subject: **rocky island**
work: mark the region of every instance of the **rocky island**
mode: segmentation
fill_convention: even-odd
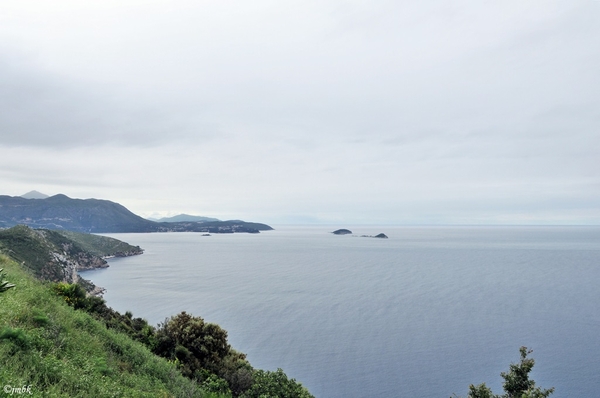
[[[351,231],[347,229],[339,229],[337,230],[332,232],[333,234],[338,235],[345,235],[352,234],[352,231]]]
[[[386,239],[389,237],[383,233],[381,233],[379,234],[374,236],[370,235],[361,235],[361,237],[375,238]]]

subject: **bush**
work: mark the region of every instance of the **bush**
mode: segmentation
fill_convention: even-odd
[[[200,317],[195,317],[183,312],[161,323],[157,331],[157,345],[154,352],[166,358],[173,360],[177,359],[181,365],[182,372],[189,377],[193,377],[198,372],[205,370],[216,373],[230,349],[227,339],[227,332],[215,324],[207,323]]]
[[[53,291],[58,295],[64,298],[64,299],[68,304],[76,309],[81,309],[86,307],[88,303],[86,291],[80,285],[76,284],[71,284],[64,282],[60,282],[53,285]]]
[[[271,398],[314,398],[307,389],[294,379],[289,379],[281,368],[274,372],[259,370],[253,374],[254,381],[251,387],[240,396],[243,398],[262,398],[266,397]]]

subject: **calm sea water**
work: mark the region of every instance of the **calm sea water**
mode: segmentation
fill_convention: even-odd
[[[465,396],[469,384],[485,382],[497,393],[502,392],[500,373],[519,358],[519,346],[533,347],[536,363],[532,376],[541,387],[556,387],[555,397],[595,397],[600,389],[600,227],[434,227],[412,228],[370,227],[352,228],[355,234],[387,233],[389,240],[330,235],[331,227],[281,227],[256,235],[244,234],[203,236],[193,233],[109,235],[146,249],[142,256],[111,260],[109,269],[86,272],[83,276],[108,289],[105,298],[110,306],[120,311],[129,310],[155,324],[184,310],[228,329],[231,346],[246,354],[256,368],[274,370],[281,366],[287,374],[305,384],[316,397],[449,397],[454,393]]]

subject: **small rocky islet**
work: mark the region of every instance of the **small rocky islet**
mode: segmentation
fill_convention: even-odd
[[[332,233],[336,235],[347,235],[352,234],[352,231],[351,231],[347,229],[339,229],[332,232]],[[387,235],[383,233],[379,233],[379,234],[374,236],[370,235],[361,235],[360,237],[378,238],[381,239],[387,239],[388,237]]]

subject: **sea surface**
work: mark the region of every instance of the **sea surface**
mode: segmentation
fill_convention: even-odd
[[[519,360],[519,346],[531,347],[536,364],[531,375],[540,387],[556,387],[555,397],[596,397],[600,388],[600,227],[350,227],[355,235],[386,233],[389,239],[332,235],[333,227],[301,227],[284,226],[258,234],[228,234],[204,236],[198,233],[113,234],[109,235],[146,249],[144,255],[110,260],[108,269],[85,272],[81,275],[106,288],[105,298],[110,306],[122,312],[127,310],[156,324],[183,310],[226,328],[231,346],[245,353],[254,367],[270,370],[279,368],[308,387],[316,397],[435,397],[466,396],[469,384],[485,383],[497,393],[503,392],[500,373]]]

